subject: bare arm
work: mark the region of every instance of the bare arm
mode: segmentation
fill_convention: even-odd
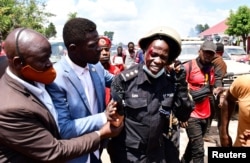
[[[231,116],[235,106],[236,102],[237,99],[233,97],[229,90],[227,90],[221,94],[220,97],[220,102],[219,106],[221,109],[221,122],[219,128],[219,132],[220,136],[221,146],[225,147],[232,146],[232,140],[229,134],[228,129]]]

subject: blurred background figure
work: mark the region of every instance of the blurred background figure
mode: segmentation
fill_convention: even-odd
[[[120,73],[120,69],[116,65],[112,65],[110,59],[110,53],[111,41],[108,37],[104,36],[101,36],[99,40],[99,46],[101,50],[100,61],[104,68],[112,74],[116,75]],[[107,106],[110,101],[111,99],[110,93],[110,89],[111,88],[107,87],[105,89],[105,102]]]
[[[133,42],[129,42],[127,46],[128,46],[128,48],[125,52],[125,57],[126,55],[125,62],[126,69],[135,64],[138,63],[139,58],[138,60],[136,53],[137,55],[137,52],[135,48],[135,46]]]
[[[117,49],[117,55],[116,53],[112,59],[112,64],[116,66],[121,70],[119,71],[123,71],[125,68],[125,64],[124,66],[126,56],[125,55],[123,52],[123,50],[122,46],[118,46]]]
[[[144,63],[144,51],[141,49],[140,48],[137,52],[137,54],[136,54],[138,59],[140,59],[136,62],[139,63]]]
[[[219,101],[219,99],[216,93],[212,93],[214,94],[210,96],[210,98],[211,114],[209,118],[208,125],[205,136],[203,137],[204,141],[213,143],[217,143],[218,146],[220,143],[218,135],[218,131],[217,129],[212,131],[210,130],[211,128],[212,120],[215,119],[217,120],[217,126],[221,125],[220,124],[220,108],[218,107]],[[223,87],[223,79],[225,75],[227,72],[227,66],[225,62],[222,57],[222,55],[224,51],[224,45],[221,43],[216,43],[216,53],[212,62],[214,66],[215,78],[215,83],[214,88]]]
[[[8,62],[7,57],[5,54],[4,50],[3,49],[3,42],[1,42],[0,45],[0,53],[1,51],[0,58],[0,79],[1,77],[4,73],[7,66],[8,66]]]
[[[4,44],[6,44],[4,42],[0,42],[0,56],[6,55],[4,48]]]

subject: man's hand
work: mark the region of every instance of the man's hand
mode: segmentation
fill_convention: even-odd
[[[111,100],[109,104],[108,104],[105,112],[106,114],[107,120],[113,125],[117,127],[119,127],[122,123],[124,119],[124,116],[123,115],[119,115],[117,111],[117,102],[116,102],[112,100]]]
[[[188,125],[188,121],[184,122],[180,122],[182,121],[179,122],[181,127],[184,128],[186,128]]]
[[[115,126],[110,123],[112,122],[107,122],[99,131],[101,139],[104,139],[117,136],[118,135],[119,135],[122,130],[124,125],[123,121],[121,121],[121,125],[120,123],[119,127],[115,127]]]
[[[218,97],[218,95],[219,97],[222,92],[223,94],[224,88],[222,87],[218,87],[213,89],[213,94],[216,100]]]
[[[250,130],[248,129],[247,129],[242,133],[244,134],[240,134],[239,137],[239,141],[240,141],[242,146],[245,147],[250,147]]]
[[[177,73],[179,73],[180,72],[182,67],[182,63],[178,60],[175,60],[173,67],[173,70]]]
[[[187,85],[186,78],[186,73],[184,65],[179,61],[177,59],[174,64],[173,70],[175,71],[176,75],[176,82],[182,85],[182,86],[186,86]]]
[[[219,102],[218,107],[220,108],[224,108],[225,109],[226,108],[227,110],[228,104],[228,100],[227,102],[226,97],[228,90],[229,89],[225,89],[222,91],[223,92],[219,94]]]
[[[116,105],[117,107],[117,102],[116,102],[112,100],[111,100],[107,106],[105,111],[105,115],[106,115],[108,121],[110,121],[115,120],[113,116],[115,115],[117,110]]]

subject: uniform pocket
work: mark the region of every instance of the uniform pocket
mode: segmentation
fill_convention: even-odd
[[[161,106],[159,110],[161,114],[166,115],[164,116],[169,116],[170,115],[173,103],[173,98],[174,100],[173,96],[169,96],[171,97],[164,97],[164,100],[161,102]]]
[[[147,99],[145,98],[141,98],[137,97],[137,98],[130,97],[125,99],[125,103],[124,112],[126,117],[136,122],[140,122],[143,121],[143,120],[148,113],[147,103]]]
[[[136,109],[146,107],[147,105],[147,99],[142,97],[137,97],[139,98],[129,98],[125,99],[125,105],[130,108]]]

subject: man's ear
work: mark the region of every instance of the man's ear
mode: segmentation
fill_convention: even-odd
[[[71,51],[75,51],[76,47],[76,45],[74,44],[70,44],[69,47],[70,52]]]
[[[12,61],[14,66],[18,69],[21,69],[19,68],[23,67],[23,63],[20,57],[16,56],[17,57],[14,57]]]

